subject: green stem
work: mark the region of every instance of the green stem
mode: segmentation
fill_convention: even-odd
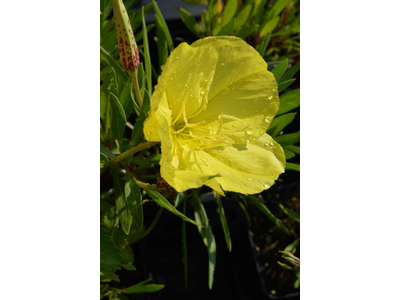
[[[147,142],[140,144],[137,146],[133,147],[130,149],[115,157],[111,160],[114,163],[116,163],[140,151],[150,147],[153,145],[157,144],[159,142]]]
[[[138,103],[140,108],[141,108],[143,104],[143,100],[141,95],[136,71],[129,74],[131,79],[132,85],[133,83],[133,88],[135,95],[135,97]]]
[[[147,236],[152,230],[156,225],[157,224],[160,217],[163,211],[163,207],[160,207],[153,221],[146,231],[143,234],[140,238],[141,239]]]
[[[146,190],[152,190],[156,191],[157,189],[157,185],[153,184],[150,184],[142,182],[138,180],[136,180],[138,186],[143,189]]]

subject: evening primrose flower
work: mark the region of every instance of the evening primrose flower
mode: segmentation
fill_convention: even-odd
[[[151,107],[149,115],[144,124],[144,134],[148,141],[161,142],[162,157],[160,162],[161,168],[161,177],[178,192],[207,185],[223,196],[225,190],[246,194],[254,194],[270,188],[274,182],[285,169],[285,158],[283,149],[265,132],[279,108],[279,101],[276,81],[272,73],[267,70],[267,64],[257,51],[242,40],[236,37],[220,36],[201,39],[190,45],[182,43],[172,52],[163,68],[151,100]]]

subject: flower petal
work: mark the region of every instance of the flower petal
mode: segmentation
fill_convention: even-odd
[[[212,82],[218,57],[218,53],[212,45],[201,47],[192,47],[185,43],[181,43],[171,54],[166,63],[162,68],[162,73],[151,99],[151,110],[148,120],[146,121],[144,130],[146,138],[150,141],[160,141],[157,131],[157,122],[154,113],[158,108],[163,97],[167,99],[166,105],[171,111],[171,117],[173,121],[177,119],[183,119],[183,105],[184,105],[186,116],[189,117],[197,113],[207,102],[208,92],[210,86]]]
[[[215,71],[214,79],[210,91],[208,107],[200,114],[193,118],[190,122],[195,123],[203,120],[210,121],[215,121],[221,113],[238,118],[250,125],[246,139],[255,140],[264,134],[269,125],[279,108],[279,101],[276,81],[272,73],[267,70],[267,64],[256,50],[239,38],[233,37],[210,37],[199,40],[192,44],[192,48],[202,48],[211,45],[215,48],[218,53],[218,60]],[[234,120],[227,120],[224,125],[225,129],[235,129],[233,124],[237,125]]]

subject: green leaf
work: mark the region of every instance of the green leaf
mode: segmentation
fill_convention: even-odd
[[[217,25],[217,21],[218,5],[219,0],[209,0],[208,3],[208,9],[209,25],[209,29],[211,33]]]
[[[236,13],[237,8],[237,4],[238,0],[228,0],[226,4],[223,9],[222,16],[222,28],[232,20]]]
[[[297,222],[300,222],[300,216],[293,210],[289,208],[285,208],[282,204],[279,204],[280,207],[287,216],[289,216],[289,217]],[[284,251],[290,251],[288,250],[284,249],[286,250]]]
[[[145,70],[147,82],[147,89],[151,97],[152,91],[152,68],[150,56],[150,52],[149,47],[148,38],[145,20],[145,14],[144,7],[142,7],[142,19],[143,37],[144,57],[145,66]]]
[[[290,235],[289,231],[287,229],[279,219],[273,215],[271,211],[267,208],[267,206],[262,203],[261,200],[253,196],[247,196],[247,198],[251,200],[251,202],[275,224],[279,229],[283,230],[286,234]]]
[[[235,36],[237,36],[243,39],[252,34],[255,29],[258,28],[259,25],[257,24],[251,24],[247,25],[244,25],[236,34],[235,32]]]
[[[135,39],[136,43],[137,43],[143,39],[143,30],[139,31],[136,35],[135,33]],[[156,26],[154,25],[156,24],[149,24],[151,25],[147,25],[146,28],[147,33]],[[157,36],[158,38],[158,35]]]
[[[160,290],[164,288],[164,285],[158,284],[145,284],[151,280],[151,278],[142,282],[127,288],[120,290],[124,293],[129,294],[148,293],[155,292]]]
[[[181,204],[184,199],[185,195],[182,191],[181,193],[178,193],[175,199],[175,203],[174,205],[176,208]]]
[[[129,79],[129,77],[122,67],[106,50],[100,46],[100,59],[106,62],[110,67],[114,68],[114,69],[118,75],[119,76],[124,79]]]
[[[157,14],[156,16],[155,14],[155,19],[156,29],[157,41],[156,39],[158,54],[159,62],[159,66],[161,69],[161,66],[165,64],[168,56],[168,45],[164,32],[162,28],[162,22]]]
[[[144,94],[143,101],[143,105],[140,114],[135,123],[134,128],[131,135],[131,143],[132,147],[136,146],[138,145],[140,140],[143,135],[143,124],[145,120],[148,116],[148,113],[150,109],[150,96],[146,89]]]
[[[182,20],[188,29],[199,38],[205,37],[199,25],[194,17],[187,11],[181,7],[178,8]]]
[[[116,207],[119,219],[121,223],[122,228],[126,235],[129,235],[130,230],[132,222],[132,216],[128,205],[126,200],[122,182],[120,178],[116,176],[113,176],[114,186],[115,195],[116,199]]]
[[[300,165],[295,163],[286,163],[286,168],[284,169],[289,170],[296,171],[300,172]]]
[[[290,111],[300,106],[300,89],[296,89],[291,91],[290,91],[280,95],[280,106],[277,115],[280,115]]]
[[[283,82],[293,78],[293,76],[297,73],[300,68],[300,60],[297,64],[290,69],[283,75],[281,79],[282,81]]]
[[[285,148],[295,153],[296,154],[300,154],[300,147],[293,145],[288,145],[290,146],[285,146]]]
[[[203,10],[201,17],[201,19],[204,31],[205,31],[206,35],[208,34],[210,30],[209,25],[209,15],[207,11],[205,10]]]
[[[279,81],[282,76],[286,70],[288,62],[288,59],[285,59],[277,66],[273,69],[270,71],[273,73],[276,80],[279,84]]]
[[[195,211],[194,213],[196,221],[204,226],[203,228],[198,228],[200,234],[206,247],[207,247],[209,264],[208,265],[208,281],[209,289],[211,290],[213,285],[215,268],[216,262],[216,245],[215,238],[211,229],[207,215],[204,207],[198,197],[195,197],[194,207]]]
[[[292,152],[288,150],[284,149],[283,149],[285,154],[286,160],[288,160],[296,156],[295,155],[293,152]]]
[[[230,234],[229,229],[226,218],[223,206],[221,197],[217,194],[216,196],[217,204],[217,212],[219,213],[220,217],[220,219],[224,234],[226,242],[229,252],[231,252],[232,248],[232,246]]]
[[[105,145],[100,144],[100,153],[107,157],[112,158],[115,156],[109,149],[104,146]]]
[[[289,113],[278,117],[274,118],[269,127],[267,131],[267,133],[273,137],[277,135],[287,126],[293,121],[296,115],[296,113]]]
[[[276,142],[280,144],[282,147],[292,145],[300,142],[300,131],[297,131],[299,132],[289,134],[281,135],[283,136],[278,136],[274,138]]]
[[[263,37],[267,35],[273,31],[275,29],[279,22],[280,18],[281,17],[277,16],[267,22],[263,25],[262,26],[259,33],[260,37]]]
[[[103,155],[105,154],[100,153],[100,171],[105,168],[109,166],[110,164],[109,160],[108,160],[107,156]]]
[[[105,280],[109,279],[119,281],[118,276],[114,274],[116,270],[120,270],[120,265],[123,260],[123,256],[122,256],[120,251],[117,247],[115,243],[110,236],[106,234],[104,228],[100,228],[100,271],[103,278],[101,279]]]
[[[141,191],[133,175],[127,170],[126,177],[127,180],[125,186],[125,196],[127,203],[127,205],[130,210],[132,217],[134,228],[136,230],[142,229],[143,225],[143,217],[142,196]]]
[[[118,98],[112,93],[110,93],[110,118],[111,116],[110,123],[112,135],[118,140],[122,139],[123,134],[125,130],[126,124],[126,118],[124,110]]]
[[[238,31],[250,18],[252,14],[254,6],[253,7],[253,3],[249,2],[247,4],[243,5],[242,6],[238,14],[237,15],[234,28],[234,31]]]
[[[160,21],[161,21],[161,24],[160,24],[165,36],[169,47],[169,50],[171,53],[174,48],[173,42],[168,27],[162,14],[157,4],[154,0],[152,0],[152,1],[156,15],[158,16]]]
[[[235,21],[233,18],[232,20],[221,28],[221,30],[219,30],[218,35],[230,35],[232,33],[234,25],[234,21]]]
[[[191,223],[197,226],[202,226],[194,221],[183,214],[178,210],[166,199],[158,192],[157,191],[153,191],[147,190],[149,191],[146,191],[149,196],[162,207],[168,210],[173,213],[179,217],[180,217],[186,221]]]
[[[131,19],[131,23],[132,29],[135,33],[136,32],[138,28],[142,23],[142,9],[135,11],[132,18]],[[144,13],[146,14],[154,9],[156,12],[156,8],[153,1],[153,3],[149,3],[143,6],[144,8]]]
[[[128,264],[121,264],[121,268],[122,267],[129,271],[134,271],[138,270],[132,265]]]
[[[267,19],[271,19],[279,15],[279,14],[291,0],[277,0],[274,5],[269,12],[267,16]]]
[[[290,86],[291,85],[297,80],[295,79],[291,79],[283,82],[280,82],[278,85],[278,89],[279,93],[280,93]]]

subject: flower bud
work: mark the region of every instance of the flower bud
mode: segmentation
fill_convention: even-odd
[[[122,0],[114,0],[113,4],[113,8],[117,33],[118,44],[119,48],[119,53],[120,57],[123,67],[128,73],[133,72],[138,68],[140,63],[138,50],[135,39],[129,19],[127,12]]]

